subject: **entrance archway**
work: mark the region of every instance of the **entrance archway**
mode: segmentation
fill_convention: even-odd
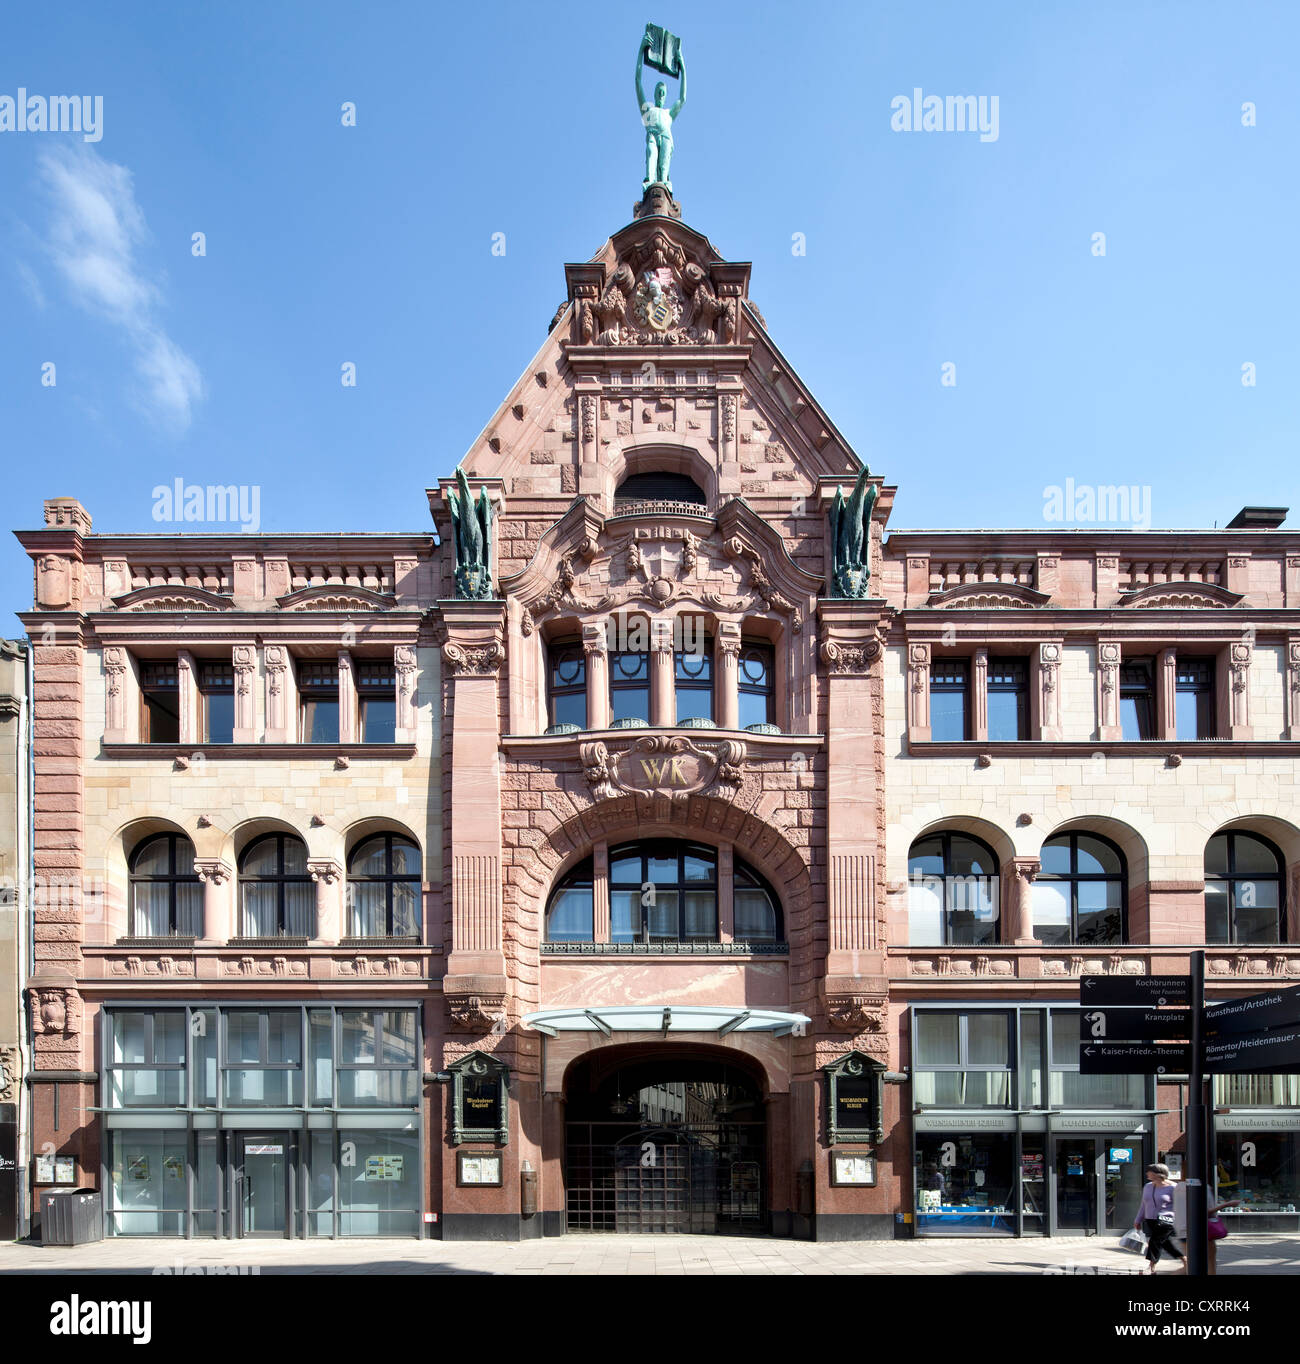
[[[761,1078],[734,1052],[703,1048],[630,1046],[602,1049],[574,1062],[566,1078],[565,1191],[567,1232],[757,1234],[767,1230],[767,1113]]]

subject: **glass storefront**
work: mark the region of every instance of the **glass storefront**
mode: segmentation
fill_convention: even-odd
[[[423,1198],[420,1086],[421,1039],[418,1009],[357,1004],[344,1007],[240,1005],[224,1007],[105,1008],[104,1021],[106,1232],[110,1235],[179,1236],[419,1236]]]
[[[917,1235],[1084,1235],[1123,1231],[1131,1222],[1139,1200],[1145,1163],[1152,1158],[1154,1119],[1151,1082],[1144,1076],[1082,1076],[1078,1069],[1080,1009],[1070,1006],[1052,1007],[1007,1005],[965,1009],[913,1008],[912,1015],[915,1223]]]
[[[1300,1232],[1300,1075],[1240,1074],[1215,1078],[1217,1187],[1218,1201],[1240,1200],[1238,1207],[1225,1209],[1222,1214],[1230,1230],[1242,1232]]]

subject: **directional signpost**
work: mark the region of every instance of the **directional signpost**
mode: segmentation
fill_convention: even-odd
[[[1218,1073],[1300,1073],[1300,985],[1208,1005],[1204,1004],[1204,950],[1191,953],[1192,976],[1110,977],[1085,976],[1080,979],[1080,1074],[1187,1074],[1189,1082],[1185,1122],[1189,1275],[1204,1275],[1207,1263],[1209,1156],[1206,1077]]]

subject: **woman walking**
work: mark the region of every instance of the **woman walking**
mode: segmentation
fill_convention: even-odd
[[[1182,1272],[1186,1273],[1186,1256],[1174,1238],[1174,1191],[1170,1181],[1168,1165],[1157,1163],[1146,1167],[1147,1182],[1144,1187],[1134,1227],[1147,1236],[1146,1260],[1150,1263],[1148,1273],[1154,1275],[1162,1251],[1182,1262]]]

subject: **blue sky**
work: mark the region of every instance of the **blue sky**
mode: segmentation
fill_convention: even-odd
[[[1046,484],[1149,485],[1155,527],[1221,525],[1247,502],[1299,506],[1300,265],[1297,261],[1300,7],[1291,3],[589,4],[312,3],[8,7],[0,21],[0,94],[103,95],[103,138],[0,131],[0,443],[6,528],[39,526],[43,497],[78,495],[103,531],[154,530],[152,488],[174,482],[260,485],[263,530],[422,530],[429,525],[422,489],[452,469],[532,357],[564,292],[563,262],[586,259],[629,218],[643,172],[632,73],[647,18],[682,35],[691,84],[677,133],[672,179],[686,219],[731,259],[753,260],[752,294],[777,342],[859,453],[899,489],[894,526],[1042,526]],[[891,101],[920,87],[925,94],[998,96],[998,135],[894,132]],[[0,632],[20,631],[9,612],[30,605],[30,562],[12,539],[0,554]],[[356,387],[339,383],[344,361],[357,365]],[[344,101],[356,104],[356,127],[341,126]]]

